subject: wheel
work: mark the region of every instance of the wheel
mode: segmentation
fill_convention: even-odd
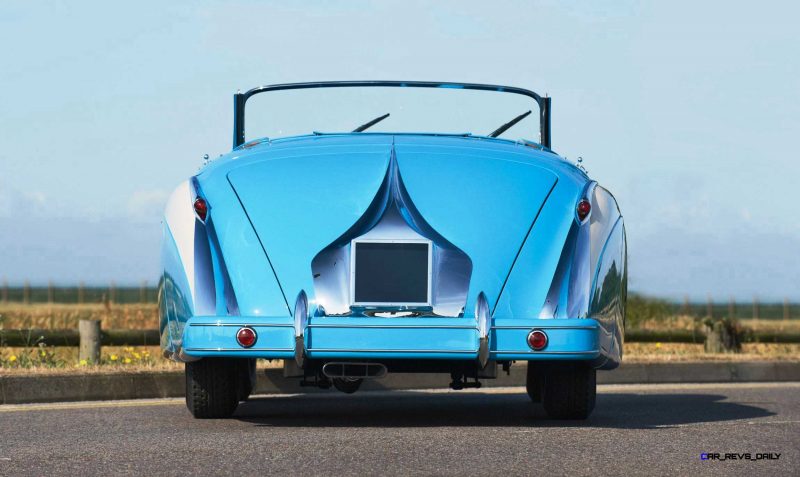
[[[544,371],[543,367],[532,362],[528,362],[527,368],[526,389],[529,396],[534,403],[541,403],[542,399],[543,375]]]
[[[195,418],[226,418],[231,416],[238,405],[242,389],[240,382],[241,371],[244,360],[224,358],[207,358],[185,364],[186,386],[186,406]]]
[[[340,378],[334,378],[332,381],[335,388],[340,391],[349,394],[355,393],[360,387],[364,379]]]
[[[238,382],[239,386],[239,400],[242,401],[247,400],[255,388],[256,380],[256,359],[237,359],[239,372]]]
[[[596,370],[585,363],[554,363],[549,365],[543,375],[542,396],[543,406],[549,417],[556,419],[587,419],[594,408],[596,397]]]

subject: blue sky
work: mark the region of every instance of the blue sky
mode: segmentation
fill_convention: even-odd
[[[266,83],[344,79],[410,79],[499,83],[525,87],[553,96],[553,143],[556,150],[571,159],[581,155],[591,175],[615,194],[625,215],[629,239],[631,289],[658,295],[747,299],[757,294],[764,299],[800,298],[800,223],[795,192],[800,171],[797,142],[800,131],[800,43],[795,24],[800,12],[795,3],[679,2],[483,2],[228,2],[6,2],[0,8],[0,189],[0,275],[15,284],[27,279],[35,282],[133,283],[157,278],[161,208],[170,189],[199,168],[204,153],[215,156],[230,149],[232,92]]]

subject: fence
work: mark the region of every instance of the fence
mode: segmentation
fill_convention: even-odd
[[[113,282],[106,286],[88,286],[81,284],[70,286],[61,286],[52,284],[32,286],[27,283],[21,286],[10,286],[5,281],[0,288],[0,303],[16,302],[33,304],[38,303],[51,303],[76,304],[108,302],[122,304],[145,303],[155,303],[157,299],[157,289],[143,282],[138,286],[118,286]]]
[[[748,302],[730,300],[726,302],[696,302],[670,303],[669,309],[672,315],[681,314],[697,317],[722,317],[738,319],[783,319],[800,318],[800,303],[792,303],[787,300],[776,302],[761,302],[757,297]]]
[[[704,302],[691,302],[687,299],[682,302],[649,297],[636,294],[629,294],[627,302],[627,327],[635,328],[645,321],[659,321],[669,317],[680,316],[687,316],[699,321],[706,318],[718,319],[722,318],[745,319],[779,320],[800,319],[800,303],[794,303],[786,299],[776,302],[761,302],[757,297],[748,302],[729,300],[724,302],[714,301],[710,298]]]

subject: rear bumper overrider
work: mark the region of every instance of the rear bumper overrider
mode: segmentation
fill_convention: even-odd
[[[182,353],[191,358],[210,357],[237,357],[289,359],[296,356],[296,344],[305,348],[302,352],[310,359],[424,359],[478,360],[481,345],[479,324],[472,318],[444,318],[312,317],[307,321],[301,340],[296,340],[295,323],[293,317],[233,316],[197,316],[189,319],[183,331]],[[494,319],[488,329],[489,359],[496,361],[521,360],[582,360],[605,361],[604,357],[613,346],[612,337],[595,319]],[[534,328],[547,333],[548,343],[544,350],[534,351],[527,345],[527,336]],[[258,334],[257,342],[250,348],[241,347],[236,340],[236,331],[245,326],[252,328]]]

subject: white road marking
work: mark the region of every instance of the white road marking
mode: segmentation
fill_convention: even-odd
[[[119,401],[97,401],[77,402],[57,403],[35,404],[0,405],[0,413],[5,412],[23,412],[38,411],[57,410],[80,409],[109,408],[158,406],[181,404],[184,402],[184,398],[167,398],[165,399],[123,400]]]

